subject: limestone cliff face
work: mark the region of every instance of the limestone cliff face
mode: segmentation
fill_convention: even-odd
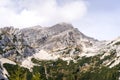
[[[93,44],[91,43],[98,41],[94,39],[86,36],[77,29],[75,28],[70,24],[64,23],[59,23],[61,24],[57,24],[51,27],[45,27],[36,29],[35,30],[33,26],[33,28],[28,28],[30,29],[27,28],[20,31],[24,34],[24,38],[26,38],[30,45],[34,47],[49,49],[58,48],[63,47],[61,48],[67,47],[79,45],[82,43],[80,42],[83,42],[87,44],[87,42]]]
[[[80,54],[82,52],[84,52],[84,48],[89,48],[94,46],[96,42],[100,42],[92,38],[88,37],[82,33],[76,28],[73,27],[72,24],[63,23],[59,23],[51,27],[45,27],[37,26],[29,28],[21,29],[17,29],[12,27],[8,27],[2,28],[0,30],[0,53],[2,57],[5,57],[11,59],[11,60],[20,61],[25,58],[32,55],[36,52],[42,49],[43,49],[51,53],[56,53],[57,51],[58,55],[60,53],[67,53],[68,51]]]
[[[98,64],[106,66],[110,68],[114,67],[116,65],[120,64],[120,38],[110,41],[99,41],[93,38],[89,37],[85,35],[76,28],[74,28],[72,24],[64,23],[60,23],[50,27],[46,27],[36,26],[28,28],[20,29],[9,27],[0,28],[0,71],[0,79],[3,79],[7,80],[6,75],[8,76],[7,71],[5,73],[5,69],[3,66],[4,63],[9,63],[14,65],[18,64],[29,69],[35,65],[35,64],[32,63],[31,59],[34,58],[40,60],[54,60],[60,58],[64,60],[75,60],[76,57],[79,57],[80,60],[83,56],[85,57],[96,56],[100,63]],[[97,61],[92,61],[95,62]]]
[[[29,45],[25,39],[21,36],[23,34],[19,33],[19,29],[15,29],[12,27],[4,27],[6,28],[1,28],[0,31],[0,53],[1,57],[8,58],[12,60],[20,62],[18,61],[22,61],[22,59],[28,56],[32,56],[30,55],[34,54],[35,51],[33,50],[35,49],[30,46]]]

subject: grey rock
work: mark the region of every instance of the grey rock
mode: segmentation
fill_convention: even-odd
[[[15,28],[11,27],[7,27],[3,28],[0,29],[0,36],[2,36],[2,39],[0,41],[0,45],[4,45],[0,47],[3,51],[1,51],[3,56],[3,57],[10,58],[10,59],[13,58],[13,60],[21,61],[21,60],[27,57],[30,56],[32,56],[35,52],[40,50],[43,49],[50,52],[62,51],[63,49],[67,49],[64,51],[67,51],[69,47],[70,48],[72,49],[77,47],[78,49],[79,47],[80,52],[75,52],[73,53],[78,53],[82,52],[82,48],[85,47],[91,47],[93,46],[95,42],[99,42],[99,41],[85,35],[76,28],[74,28],[72,24],[64,23],[60,23],[50,27],[46,27],[36,26],[28,28],[20,29]],[[22,59],[20,60],[20,57]]]

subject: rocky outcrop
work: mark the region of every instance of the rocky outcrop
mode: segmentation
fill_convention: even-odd
[[[40,51],[42,49],[50,53],[63,54],[70,54],[68,53],[75,54],[73,53],[81,54],[81,53],[86,51],[87,48],[96,47],[95,43],[99,43],[99,41],[87,36],[82,33],[76,28],[74,28],[72,24],[64,23],[60,23],[50,27],[45,27],[37,26],[28,28],[20,29],[15,28],[11,27],[7,27],[3,28],[0,29],[0,53],[2,57],[9,58],[11,60],[15,61],[20,62],[25,58],[29,56],[31,56],[35,53]],[[88,53],[90,52],[89,50]]]
[[[2,64],[3,65],[0,64],[0,79],[7,80],[6,75],[8,76],[10,74],[6,74],[3,69],[4,69],[3,64],[6,63],[11,63],[15,65],[18,64],[21,66],[22,66],[31,70],[31,68],[39,64],[34,64],[31,59],[42,60],[55,60],[59,58],[60,58],[63,60],[67,60],[69,64],[70,59],[71,60],[75,61],[74,62],[83,58],[84,60],[86,56],[87,57],[91,57],[87,59],[90,60],[96,60],[91,62],[93,63],[89,65],[85,63],[86,65],[80,68],[84,70],[90,69],[89,68],[89,66],[93,66],[96,62],[99,66],[99,67],[104,66],[111,68],[115,66],[120,64],[120,38],[110,41],[99,41],[93,38],[89,37],[85,35],[76,28],[74,28],[72,24],[64,23],[60,23],[50,27],[46,27],[36,26],[28,28],[20,29],[9,27],[0,28],[0,61]],[[44,73],[47,75],[47,72]]]
[[[39,50],[42,49],[44,49],[50,51],[60,50],[70,47],[75,47],[80,46],[78,47],[82,48],[83,44],[87,47],[93,46],[95,42],[99,42],[98,41],[92,38],[86,36],[82,33],[76,28],[74,28],[71,24],[63,23],[59,23],[61,24],[57,24],[51,27],[45,27],[41,28],[41,27],[37,29],[31,28],[22,29],[21,32],[23,35],[24,33],[24,37],[30,45],[31,46]]]
[[[23,34],[18,35],[20,34],[18,34],[19,30],[20,29],[15,29],[12,27],[4,27],[6,28],[1,28],[0,31],[0,51],[1,57],[8,58],[14,61],[18,61],[18,62],[22,61],[22,59],[28,56],[30,56],[35,52],[34,49],[33,47],[32,49],[32,47],[28,45],[27,41],[26,41],[23,37],[19,36]]]

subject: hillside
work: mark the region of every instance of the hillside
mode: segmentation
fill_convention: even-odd
[[[87,36],[81,32],[71,24],[65,23],[59,23],[50,27],[46,27],[36,26],[22,29],[18,29],[13,27],[8,27],[0,28],[0,79],[3,80],[120,80],[119,78],[120,72],[119,74],[120,66],[120,38],[115,39],[110,41],[100,41],[93,38]]]

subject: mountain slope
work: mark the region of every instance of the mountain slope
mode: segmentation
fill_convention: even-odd
[[[85,80],[89,78],[91,80],[96,80],[97,77],[101,77],[101,80],[114,80],[118,80],[119,76],[119,72],[120,68],[119,69],[120,61],[120,38],[110,41],[99,41],[93,38],[89,37],[85,35],[76,28],[74,28],[72,24],[64,23],[60,23],[50,27],[46,27],[36,26],[28,28],[20,29],[18,29],[11,27],[0,28],[0,61],[1,66],[0,79],[5,78],[5,80],[9,79],[10,80],[40,80],[38,79],[47,80],[59,80],[57,79],[64,80]],[[15,68],[15,70],[12,69]],[[94,77],[92,76],[95,75]]]

